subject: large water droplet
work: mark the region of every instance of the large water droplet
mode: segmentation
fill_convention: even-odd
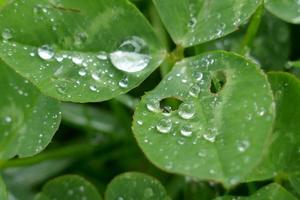
[[[2,33],[2,37],[4,40],[8,40],[12,38],[13,38],[12,34],[10,29],[4,29]]]
[[[110,54],[110,58],[112,63],[117,69],[127,72],[132,73],[140,71],[147,67],[150,61],[151,57],[147,55],[131,52],[116,51]]]
[[[193,105],[191,104],[187,104],[185,103],[181,105],[180,106],[178,110],[178,113],[181,118],[185,119],[189,119],[193,118],[193,117],[195,113],[195,109]]]
[[[51,46],[47,45],[44,45],[38,48],[38,54],[41,59],[45,60],[49,60],[53,58],[55,54],[55,52],[53,48]]]
[[[119,49],[109,54],[110,58],[110,59],[113,65],[118,69],[125,72],[132,73],[141,71],[147,67],[152,57],[149,55],[143,52],[143,51],[146,47],[145,41],[140,38],[135,36],[125,41],[120,45]]]
[[[172,127],[172,121],[169,119],[163,119],[157,124],[156,129],[161,133],[169,133]]]

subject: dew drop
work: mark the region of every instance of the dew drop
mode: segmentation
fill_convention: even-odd
[[[250,142],[246,140],[241,140],[243,141],[238,142],[237,147],[238,151],[241,152],[245,152],[250,146]]]
[[[196,72],[195,71],[194,76],[196,80],[197,81],[201,81],[203,77],[203,73],[201,72]]]
[[[204,135],[203,133],[203,138],[208,141],[212,143],[214,143],[216,140],[216,134],[212,133],[205,133]]]
[[[128,77],[125,77],[119,81],[119,86],[122,88],[127,88],[128,86]]]
[[[79,75],[81,76],[85,76],[87,73],[85,69],[80,69],[78,72]]]
[[[201,89],[200,88],[198,85],[195,85],[191,87],[189,93],[189,94],[194,97],[198,97],[199,94]]]
[[[151,100],[150,102],[146,104],[147,109],[152,112],[158,112],[160,110],[159,106],[159,102],[156,100]]]
[[[191,125],[185,125],[181,128],[180,132],[182,136],[189,137],[192,135],[192,130],[193,126]]]
[[[99,81],[100,79],[100,78],[99,74],[98,74],[94,72],[93,74],[92,72],[92,79],[96,81]]]
[[[12,121],[12,117],[8,116],[4,116],[6,117],[4,119],[6,123],[11,123]]]
[[[163,119],[157,124],[156,128],[158,132],[163,133],[169,133],[172,127],[172,123],[170,119]]]
[[[77,65],[81,65],[83,61],[83,58],[79,56],[73,56],[72,58],[72,62]]]
[[[97,56],[98,59],[101,60],[107,60],[107,53],[104,51],[100,51]]]
[[[11,31],[12,30],[5,28],[7,29],[4,29],[2,33],[2,37],[4,40],[8,40],[12,38],[13,38]]]
[[[97,90],[96,86],[92,85],[89,87],[91,91],[97,91]]]
[[[44,60],[49,60],[53,58],[55,54],[55,52],[53,48],[51,46],[47,45],[42,45],[44,46],[39,47],[37,52],[38,52],[39,57]]]
[[[141,71],[147,67],[152,57],[148,54],[142,53],[142,50],[146,48],[146,44],[145,44],[144,40],[138,37],[135,36],[125,41],[120,45],[119,49],[109,54],[110,59],[113,65],[114,66],[118,69],[125,72],[132,73]]]
[[[195,109],[193,105],[184,103],[185,104],[180,105],[179,110],[178,108],[178,113],[181,118],[185,119],[189,119],[193,118],[193,117],[195,113]]]
[[[146,188],[144,192],[144,197],[148,199],[149,198],[153,197],[154,193],[152,189],[153,188]]]

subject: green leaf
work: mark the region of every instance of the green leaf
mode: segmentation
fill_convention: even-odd
[[[260,165],[256,173],[250,176],[248,180],[261,180],[272,177],[276,175],[281,176],[285,176],[292,181],[292,183],[299,192],[299,186],[297,189],[297,185],[300,185],[300,173],[299,169],[300,163],[300,127],[298,120],[300,117],[300,107],[297,105],[300,101],[300,81],[295,77],[290,74],[281,72],[269,73],[269,78],[275,98],[276,104],[276,117],[274,131],[272,135],[272,142],[269,148],[269,152],[266,157]]]
[[[262,68],[269,70],[281,70],[284,66],[288,60],[290,53],[291,44],[290,39],[290,30],[288,24],[270,14],[266,12],[263,17],[257,34],[250,45],[248,51],[247,56],[254,60],[260,64]],[[196,51],[204,51],[220,49],[230,51],[238,52],[241,43],[245,34],[245,26],[240,31],[217,40],[196,47]]]
[[[271,131],[274,117],[274,107],[272,93],[266,77],[257,65],[235,54],[217,51],[186,59],[176,64],[173,69],[154,90],[146,94],[142,99],[136,110],[134,117],[133,131],[139,145],[151,162],[160,168],[169,172],[182,174],[204,179],[211,179],[222,182],[227,186],[235,185],[251,172],[261,159],[265,144]],[[178,109],[171,112],[167,112],[159,108],[159,102],[167,98],[175,98],[183,102]]]
[[[63,101],[88,102],[103,101],[127,92],[138,85],[158,67],[165,55],[165,52],[149,24],[134,6],[125,0],[108,1],[104,0],[63,0],[59,1],[37,0],[23,0],[10,4],[1,11],[0,20],[0,31],[4,40],[0,42],[0,57],[12,68],[35,84],[45,94]]]
[[[270,12],[283,20],[284,20],[291,23],[298,24],[300,23],[300,2],[296,0],[265,0],[265,6]]]
[[[261,0],[224,0],[220,1],[216,0],[211,1],[199,0],[153,0],[158,10],[163,22],[176,44],[186,47],[202,43],[219,38],[232,32],[238,29],[239,26],[247,21],[261,3]]]
[[[61,200],[100,200],[102,199],[95,187],[90,183],[81,177],[74,175],[66,175],[51,180],[43,187],[42,192],[38,194],[35,198],[35,200],[50,200],[54,199]]]
[[[296,200],[296,198],[281,186],[275,183],[274,183],[266,186],[259,190],[254,194],[248,197],[230,197],[228,196],[224,197],[220,197],[215,200],[237,200],[235,199],[242,200],[267,200],[265,199],[274,200]]]
[[[25,157],[35,155],[44,149],[50,142],[60,123],[61,117],[59,102],[43,95],[29,82],[18,75],[0,61],[0,89],[1,93],[0,104],[0,160],[11,158],[17,155],[20,157]]]
[[[8,200],[8,194],[7,193],[5,184],[1,176],[0,177],[0,199],[3,200]]]
[[[147,175],[141,173],[133,172],[128,172],[130,173],[125,173],[118,176],[111,181],[107,188],[105,196],[106,200],[126,199],[135,200],[170,200],[164,188],[159,181]]]

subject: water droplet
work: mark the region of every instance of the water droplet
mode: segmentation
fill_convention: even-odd
[[[139,125],[143,125],[143,121],[142,120],[138,120],[137,123]]]
[[[38,48],[38,54],[41,59],[45,60],[49,60],[53,58],[55,54],[55,52],[53,48],[51,46],[47,45],[44,45]]]
[[[99,81],[100,79],[100,78],[99,74],[94,72],[93,74],[92,72],[92,79],[96,81]]]
[[[152,112],[158,112],[160,110],[159,105],[159,104],[158,100],[151,100],[150,102],[146,104],[147,109]]]
[[[6,123],[11,123],[12,121],[12,117],[8,116],[4,116],[6,117],[4,119]]]
[[[110,58],[110,59],[113,65],[118,69],[125,72],[132,73],[141,71],[147,67],[151,59],[151,56],[146,54],[141,51],[146,48],[146,46],[145,41],[140,38],[135,36],[130,39],[125,41],[120,45],[119,49],[109,54]]]
[[[11,31],[12,30],[5,28],[7,29],[4,29],[2,33],[2,37],[4,40],[8,40],[12,38],[13,38]]]
[[[127,72],[132,73],[140,71],[147,67],[150,61],[151,57],[147,55],[131,52],[116,51],[110,54],[110,58],[112,63],[117,69]]]
[[[107,53],[104,51],[100,51],[97,56],[98,59],[101,60],[107,60]]]
[[[92,85],[89,87],[91,91],[97,91],[97,90],[96,86]]]
[[[157,124],[156,129],[161,133],[169,133],[172,127],[172,121],[169,119],[163,119]]]
[[[239,152],[245,152],[250,146],[250,142],[247,140],[241,140],[243,141],[239,141],[237,145],[237,148]]]
[[[86,41],[88,37],[86,33],[82,32],[78,33],[74,36],[74,45],[77,46],[81,46],[83,42],[84,43]]]
[[[72,62],[77,65],[81,65],[83,61],[83,58],[79,56],[73,56],[72,58]]]
[[[128,77],[125,77],[119,81],[119,86],[123,88],[127,88],[128,86]]]
[[[180,132],[182,136],[189,137],[192,135],[192,130],[193,126],[191,125],[185,125],[181,128]]]
[[[87,73],[85,69],[80,69],[78,73],[80,76],[85,76]]]
[[[192,104],[188,104],[184,103],[185,104],[181,104],[178,110],[178,113],[181,118],[185,119],[189,119],[193,118],[193,117],[195,113],[195,109],[193,105]]]
[[[198,85],[195,85],[191,87],[189,93],[189,94],[194,97],[198,97],[199,94],[201,89],[200,88]]]
[[[203,77],[203,73],[201,72],[196,72],[195,71],[194,76],[196,80],[197,81],[201,81]]]
[[[211,133],[207,133],[203,134],[203,138],[208,141],[212,143],[214,143],[216,140],[216,134],[209,132]]]

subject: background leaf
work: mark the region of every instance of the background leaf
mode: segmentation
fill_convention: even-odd
[[[289,192],[279,185],[275,183],[268,185],[259,190],[254,194],[249,197],[222,197],[215,199],[218,200],[233,200],[237,199],[242,200],[264,200],[268,199],[273,200],[296,200],[296,198],[292,195]]]
[[[169,172],[182,174],[204,179],[211,179],[222,182],[227,186],[234,185],[241,181],[246,175],[250,173],[260,160],[266,143],[272,127],[274,115],[274,107],[272,94],[269,85],[265,76],[254,63],[234,54],[223,52],[213,52],[182,60],[173,69],[154,90],[146,94],[142,99],[136,110],[133,125],[133,131],[139,145],[153,164]],[[169,111],[166,107],[162,107],[162,100],[169,98],[177,99],[182,102],[177,110]]]
[[[0,175],[0,199],[5,200],[9,199],[8,198],[8,197],[5,185],[2,178],[1,177]]]
[[[300,2],[297,0],[266,0],[265,3],[265,7],[272,13],[278,17],[288,22],[298,24],[300,23]]]
[[[1,62],[0,63],[0,89],[2,97],[0,99],[0,159],[7,159],[17,155],[21,157],[31,156],[36,154],[43,150],[50,142],[60,123],[61,115],[58,101],[52,99],[43,95],[30,83],[21,77]]]
[[[48,200],[52,199],[63,200],[80,200],[84,199],[89,200],[100,200],[102,199],[93,185],[81,177],[74,175],[65,175],[67,176],[62,176],[51,180],[43,187],[42,192],[37,195],[35,199],[36,200]]]
[[[268,75],[276,101],[276,117],[274,130],[268,154],[256,172],[256,173],[249,177],[250,180],[263,180],[277,175],[281,178],[286,178],[291,180],[296,189],[300,193],[299,187],[300,183],[300,175],[299,171],[300,161],[300,127],[298,120],[300,117],[300,109],[298,105],[300,101],[300,81],[295,77],[290,74],[281,72],[273,72]]]
[[[215,0],[211,1],[201,0],[153,0],[158,10],[163,22],[176,44],[186,47],[206,42],[226,35],[238,29],[240,25],[246,22],[255,11],[262,1],[258,0],[225,0],[221,1]]]
[[[37,0],[16,1],[2,9],[0,16],[0,31],[4,40],[0,44],[0,57],[12,68],[31,81],[46,94],[63,101],[86,102],[91,102],[107,100],[126,92],[140,84],[146,77],[154,71],[164,58],[165,52],[149,24],[134,6],[124,0],[109,1],[103,0],[80,0],[76,1],[68,0],[57,1]]]
[[[129,172],[120,175],[113,179],[108,186],[106,193],[106,200],[124,199],[139,200],[143,199],[144,200],[170,200],[166,192],[164,187],[160,183],[160,182],[153,178],[147,175],[141,173],[133,172]]]

